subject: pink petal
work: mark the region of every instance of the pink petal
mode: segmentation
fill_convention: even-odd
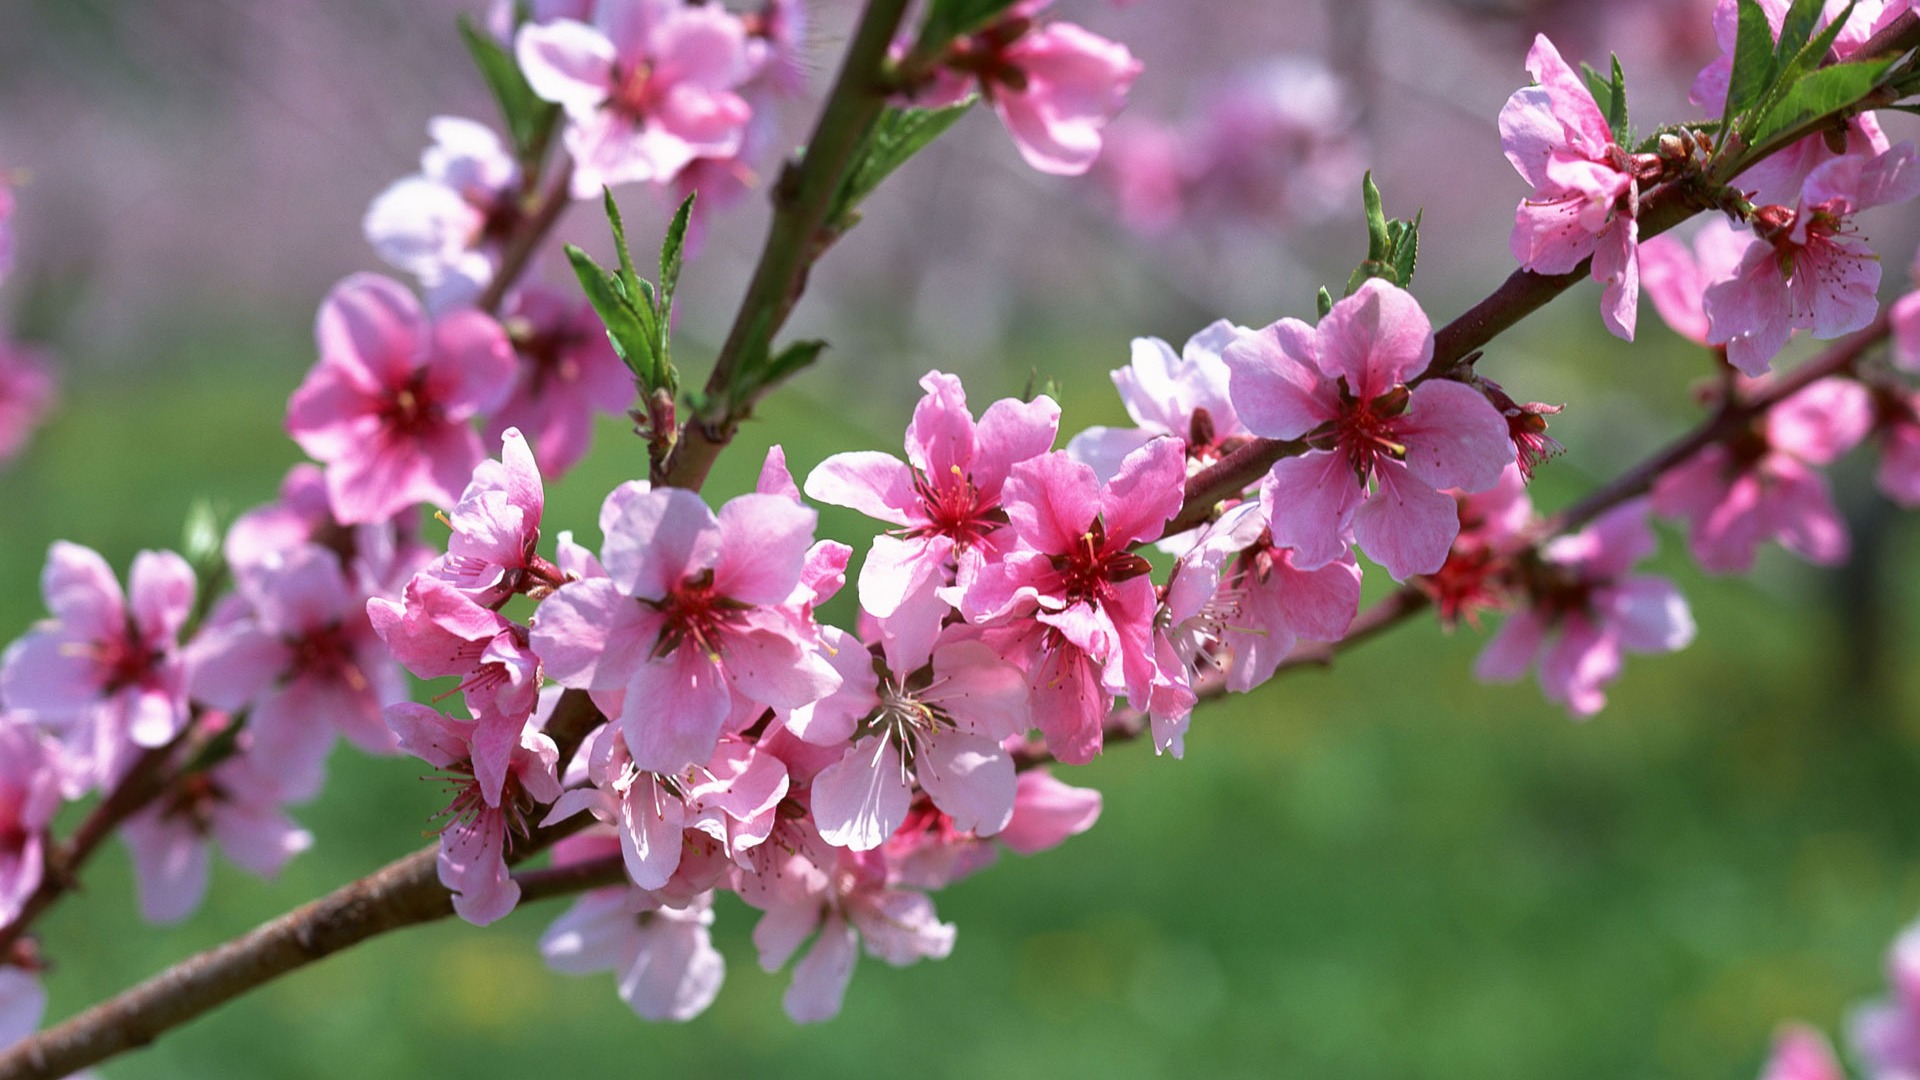
[[[1350,393],[1363,400],[1372,400],[1426,367],[1433,354],[1432,323],[1411,294],[1379,278],[1369,278],[1355,294],[1336,303],[1316,329],[1319,366],[1328,379],[1345,377]]]

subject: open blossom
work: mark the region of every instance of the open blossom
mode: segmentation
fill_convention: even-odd
[[[447,520],[451,530],[446,554],[433,562],[429,572],[451,584],[475,603],[495,610],[513,595],[537,587],[552,588],[563,580],[558,569],[539,557],[536,552],[545,500],[543,481],[527,442],[516,428],[503,433],[501,458],[481,461]]]
[[[1638,303],[1637,218],[1638,185],[1632,156],[1615,142],[1612,131],[1581,76],[1568,65],[1545,35],[1537,36],[1527,58],[1527,69],[1537,84],[1514,92],[1500,112],[1499,125],[1505,155],[1534,191],[1518,207],[1510,243],[1512,254],[1525,268],[1541,274],[1566,274],[1591,256],[1591,277],[1604,283],[1602,314],[1609,331],[1627,340],[1633,339]]]
[[[999,555],[1006,538],[1002,490],[1013,465],[1049,451],[1057,431],[1060,407],[1044,395],[1028,403],[1004,398],[990,405],[975,424],[958,378],[935,371],[919,380],[925,392],[905,433],[907,463],[880,452],[847,452],[828,457],[807,478],[804,491],[815,500],[854,509],[896,527],[874,538],[857,582],[863,610],[885,619],[903,611],[923,613],[901,624],[935,625],[946,604],[935,592],[952,583],[963,593],[982,566]]]
[[[1479,656],[1474,671],[1481,680],[1508,681],[1520,679],[1538,659],[1538,679],[1547,699],[1563,705],[1576,717],[1589,717],[1605,705],[1604,685],[1620,673],[1624,652],[1657,653],[1677,651],[1691,642],[1696,629],[1686,601],[1666,579],[1628,573],[1634,564],[1653,553],[1657,543],[1647,522],[1648,502],[1642,499],[1620,505],[1580,532],[1558,538],[1547,545],[1525,583],[1529,605],[1510,616]]]
[[[134,558],[125,594],[102,556],[88,548],[60,540],[52,545],[42,577],[42,592],[53,619],[43,621],[9,647],[0,663],[0,690],[13,714],[89,743],[99,781],[109,782],[127,760],[127,746],[159,747],[183,729],[189,716],[186,671],[177,639],[193,608],[196,576],[183,558],[171,552],[142,551]]]
[[[584,456],[590,444],[594,420],[598,414],[619,414],[637,398],[633,376],[614,352],[605,331],[589,302],[544,285],[527,285],[515,291],[507,300],[502,320],[518,360],[512,392],[486,423],[488,440],[498,440],[511,428],[524,433],[543,469],[555,478],[565,473]]]
[[[570,975],[614,971],[619,997],[642,1019],[688,1021],[703,1012],[717,996],[725,975],[725,960],[711,942],[712,894],[703,894],[685,905],[671,906],[652,893],[626,885],[588,891],[547,928],[540,941],[541,954],[550,968]],[[556,867],[573,854],[565,843],[556,852]],[[590,844],[599,838],[581,837],[572,843],[586,857],[581,840]]]
[[[1759,542],[1775,538],[1789,550],[1815,564],[1834,565],[1844,561],[1849,551],[1848,532],[1820,468],[1832,463],[1863,439],[1874,422],[1873,404],[1866,388],[1851,379],[1830,378],[1817,381],[1771,409],[1740,438],[1712,444],[1660,477],[1653,487],[1653,507],[1662,514],[1681,517],[1690,523],[1690,549],[1704,570],[1721,573],[1750,569]]]
[[[1696,233],[1690,246],[1670,233],[1650,238],[1639,247],[1642,286],[1664,320],[1677,334],[1700,345],[1709,345],[1710,325],[1704,302],[1707,288],[1733,277],[1749,245],[1750,234],[1735,229],[1724,216],[1711,216]]]
[[[745,27],[738,17],[716,4],[688,4],[678,0],[600,0],[592,24],[566,19],[522,26],[516,41],[516,57],[535,94],[560,105],[568,117],[564,143],[573,162],[572,193],[575,198],[596,197],[603,187],[637,181],[665,183],[699,157],[732,157],[740,148],[752,109],[736,91],[755,73]]]
[[[0,462],[11,460],[23,449],[34,430],[43,422],[55,404],[56,386],[52,370],[43,352],[30,346],[0,341]],[[0,198],[4,198],[4,187],[0,185]]]
[[[1134,338],[1130,364],[1110,374],[1135,428],[1090,427],[1075,436],[1066,449],[1071,457],[1091,465],[1103,480],[1113,477],[1128,454],[1162,435],[1178,438],[1185,444],[1190,474],[1219,458],[1236,440],[1244,441],[1248,435],[1240,423],[1229,394],[1229,371],[1221,352],[1237,338],[1253,332],[1223,319],[1216,321],[1189,338],[1178,355],[1161,338]]]
[[[1057,451],[1013,466],[1005,501],[1015,543],[1000,561],[984,565],[961,601],[967,620],[980,625],[1016,615],[1012,640],[998,644],[1004,655],[1026,665],[1033,688],[1032,711],[1053,755],[1070,764],[1085,763],[1101,750],[1103,723],[1113,694],[1124,691],[1136,706],[1148,703],[1156,669],[1153,631],[1158,603],[1147,560],[1132,552],[1132,545],[1157,540],[1182,504],[1185,463],[1181,443],[1163,437],[1132,453],[1112,480],[1102,485],[1091,468]]]
[[[25,726],[0,719],[0,928],[9,925],[19,914],[27,899],[40,887],[44,867],[45,832],[61,802],[60,778],[48,751],[37,735]],[[10,1034],[0,1026],[0,1048],[10,1041]],[[0,980],[11,969],[0,964]],[[6,1006],[0,1001],[0,1014]]]
[[[333,552],[350,586],[363,595],[397,596],[405,584],[434,554],[419,541],[417,519],[405,511],[393,518],[356,525],[345,525],[332,516],[322,469],[304,461],[292,467],[282,481],[277,501],[241,514],[229,528],[222,553],[236,579],[281,562],[292,551],[312,542]]]
[[[1316,327],[1288,318],[1227,346],[1233,400],[1242,421],[1254,434],[1282,440],[1306,439],[1308,452],[1276,462],[1261,486],[1261,501],[1271,524],[1273,545],[1293,549],[1292,566],[1312,570],[1340,558],[1354,541],[1397,580],[1439,570],[1459,527],[1453,498],[1441,490],[1481,491],[1494,485],[1515,454],[1507,422],[1480,392],[1460,382],[1432,378],[1411,389],[1405,384],[1423,370],[1434,351],[1431,323],[1410,294],[1376,277],[1334,306]]]
[[[1920,927],[1910,926],[1894,942],[1887,960],[1887,975],[1892,992],[1891,999],[1874,1002],[1857,1009],[1849,1019],[1850,1038],[1860,1058],[1868,1065],[1873,1080],[1913,1080],[1920,1077]]]
[[[285,427],[305,452],[326,466],[326,485],[334,516],[353,525],[387,518],[419,501],[450,508],[484,454],[469,419],[498,405],[510,386],[515,364],[506,337],[494,320],[474,310],[456,311],[430,321],[412,295],[395,280],[358,273],[335,285],[320,309],[316,330],[320,359],[289,400]]]
[[[765,707],[792,708],[817,700],[834,690],[841,678],[820,654],[810,620],[782,607],[798,586],[811,543],[816,513],[781,495],[740,495],[715,514],[694,492],[629,483],[612,491],[602,508],[602,563],[608,576],[568,583],[543,602],[535,618],[532,641],[550,676],[568,687],[626,691],[618,721],[638,768],[667,774],[708,760],[730,719],[744,725]]]
[[[1875,316],[1880,278],[1879,259],[1853,229],[1852,216],[1869,207],[1907,201],[1920,193],[1920,169],[1912,143],[1904,143],[1876,156],[1849,155],[1829,160],[1808,174],[1796,208],[1764,207],[1755,215],[1756,238],[1747,247],[1733,277],[1708,287],[1704,306],[1710,324],[1709,341],[1726,345],[1728,361],[1747,375],[1762,375],[1795,329],[1808,329],[1816,339],[1832,339],[1865,327]]]
[[[434,143],[423,154],[421,172],[394,183],[377,196],[365,215],[362,231],[384,261],[418,278],[433,310],[443,310],[470,303],[490,283],[499,258],[499,245],[520,214],[515,199],[521,172],[513,155],[485,125],[459,117],[440,116],[428,122]]]
[[[1900,388],[1876,387],[1877,435],[1881,457],[1876,474],[1876,483],[1881,492],[1898,505],[1908,509],[1920,508],[1920,395]]]
[[[489,800],[474,775],[473,753],[478,726],[448,717],[427,706],[405,701],[389,708],[384,717],[405,750],[447,772],[455,796],[443,813],[449,820],[442,830],[437,872],[441,883],[454,892],[453,905],[458,916],[475,925],[486,925],[506,915],[516,906],[521,890],[511,878],[503,857],[509,832],[527,833],[526,813],[535,805],[554,802],[562,794],[556,771],[558,751],[551,738],[525,727],[513,746],[504,786],[497,799]]]

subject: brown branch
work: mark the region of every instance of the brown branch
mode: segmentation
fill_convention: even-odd
[[[545,238],[571,203],[570,187],[573,168],[568,159],[556,170],[552,181],[534,210],[523,222],[504,250],[499,268],[475,302],[475,307],[491,315],[497,312],[506,295],[526,269]]]

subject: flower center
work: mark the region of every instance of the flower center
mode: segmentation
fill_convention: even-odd
[[[720,655],[720,646],[728,629],[737,623],[747,606],[720,594],[714,588],[714,571],[710,568],[684,579],[661,601],[640,601],[662,613],[665,622],[653,652],[654,658],[661,658],[689,643],[717,661]]]

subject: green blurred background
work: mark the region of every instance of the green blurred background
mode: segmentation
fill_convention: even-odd
[[[760,973],[748,937],[755,913],[723,900],[716,934],[731,976],[711,1012],[684,1027],[641,1023],[614,996],[612,980],[547,974],[532,944],[562,903],[536,904],[486,932],[451,922],[375,941],[258,992],[102,1070],[108,1078],[433,1077],[618,1074],[990,1077],[1754,1077],[1775,1024],[1795,1016],[1835,1031],[1851,1004],[1881,992],[1884,947],[1920,909],[1920,677],[1916,527],[1875,500],[1866,449],[1835,471],[1862,557],[1845,573],[1815,572],[1769,550],[1750,579],[1710,580],[1690,570],[1670,529],[1660,562],[1693,601],[1701,640],[1679,656],[1632,659],[1600,717],[1572,724],[1531,686],[1481,687],[1468,674],[1484,633],[1420,624],[1198,715],[1181,762],[1132,744],[1064,777],[1105,793],[1101,824],[1052,853],[1002,863],[936,897],[960,934],[951,959],[898,970],[863,959],[838,1021],[797,1029],[779,1009],[786,976]],[[232,514],[269,499],[297,452],[280,432],[284,400],[313,358],[306,327],[328,282],[375,264],[353,224],[379,187],[414,167],[428,115],[486,109],[447,26],[465,3],[0,0],[0,133],[0,166],[24,165],[22,267],[1,293],[14,332],[54,347],[65,405],[0,484],[0,637],[41,617],[36,575],[53,538],[89,543],[122,569],[138,548],[174,546],[196,498]],[[822,364],[769,402],[712,481],[713,500],[744,491],[772,441],[801,474],[831,451],[896,450],[925,368],[963,374],[976,404],[1021,391],[1034,370],[1060,380],[1068,430],[1124,419],[1106,378],[1136,333],[1180,340],[1223,313],[1249,325],[1311,312],[1312,285],[1342,282],[1359,252],[1357,225],[1144,247],[1106,227],[1085,187],[1026,174],[990,117],[977,116],[875,198],[868,221],[830,254],[795,328],[834,342]],[[1672,4],[1477,3],[1424,0],[1111,5],[1061,2],[1147,58],[1137,108],[1178,103],[1195,64],[1286,49],[1353,52],[1340,14],[1366,21],[1379,100],[1367,115],[1391,212],[1428,211],[1419,292],[1438,322],[1506,274],[1505,230],[1520,186],[1499,156],[1491,117],[1515,85],[1530,30],[1556,13],[1627,10],[1673,27]],[[319,842],[270,885],[217,865],[207,908],[176,929],[138,922],[124,852],[111,845],[43,927],[55,1019],[419,847],[442,796],[417,763],[339,751],[323,798],[295,812]],[[1492,348],[1480,367],[1520,398],[1571,403],[1553,428],[1571,450],[1541,471],[1535,497],[1555,509],[1684,428],[1705,359],[1645,316],[1636,348],[1605,336],[1587,285]],[[678,357],[697,370],[723,331],[765,218],[749,203],[688,269]],[[589,543],[601,495],[643,470],[643,449],[610,419],[592,460],[550,490],[548,533],[571,527]],[[1701,62],[1701,21],[1685,56],[1634,55],[1653,35],[1610,35],[1637,79],[1663,61],[1671,100]],[[1894,291],[1916,230],[1912,214],[1874,219]],[[865,549],[861,520],[829,511],[822,530]],[[592,213],[576,213],[570,234],[606,256]],[[637,190],[622,194],[630,222],[661,219]],[[830,20],[816,47],[822,77],[838,50]]]

